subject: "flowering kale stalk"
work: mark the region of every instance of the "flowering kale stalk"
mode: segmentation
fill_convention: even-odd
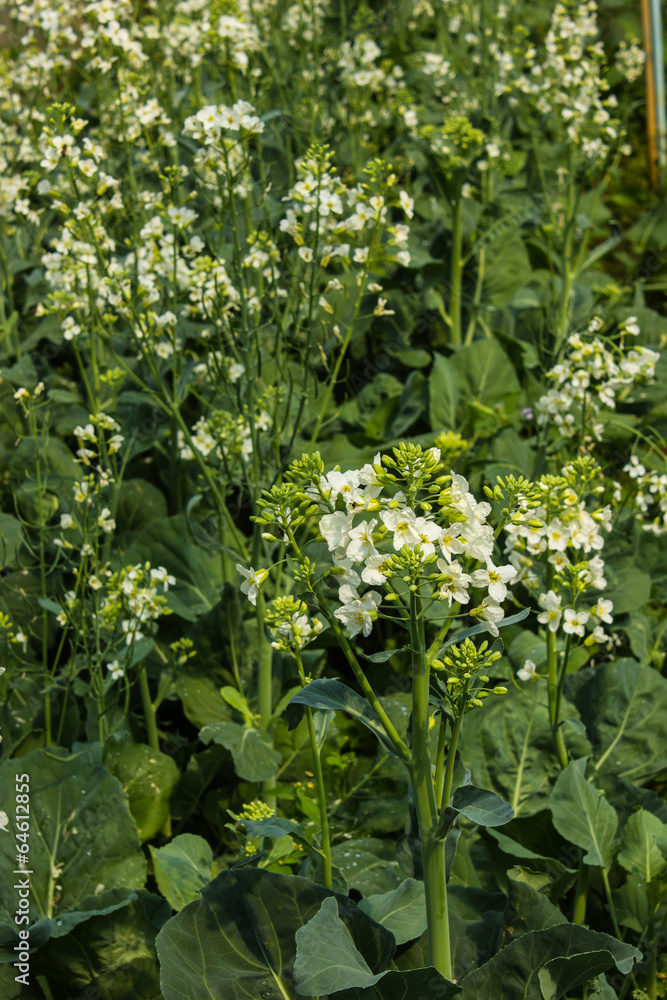
[[[295,461],[287,472],[287,482],[265,493],[259,504],[265,540],[284,540],[301,594],[311,594],[311,607],[292,598],[277,597],[267,612],[267,623],[275,636],[274,645],[295,655],[305,685],[300,704],[318,706],[311,693],[327,681],[306,684],[300,649],[327,626],[333,631],[389,744],[409,770],[419,823],[420,850],[424,867],[429,931],[430,963],[452,979],[445,870],[446,813],[456,791],[454,762],[464,715],[480,707],[489,693],[505,695],[507,688],[489,685],[488,670],[501,655],[485,641],[478,649],[469,636],[484,631],[497,638],[512,597],[509,587],[520,573],[513,563],[503,564],[496,552],[496,537],[509,521],[520,525],[539,501],[531,484],[511,477],[487,492],[491,500],[504,503],[496,529],[489,521],[493,504],[475,499],[463,477],[441,466],[439,449],[403,444],[358,470],[325,472],[319,453]],[[381,618],[407,633],[412,679],[412,722],[409,746],[395,729],[364,672],[351,640],[368,640]],[[451,625],[462,616],[474,620],[460,647],[446,638]],[[441,729],[435,773],[431,764],[429,732],[438,715]],[[247,578],[242,587],[252,601],[260,581],[253,571],[241,570]],[[317,762],[319,753],[313,733],[313,753]],[[323,540],[327,559],[319,559]],[[323,617],[311,615],[315,605]],[[383,662],[392,655],[380,651]]]

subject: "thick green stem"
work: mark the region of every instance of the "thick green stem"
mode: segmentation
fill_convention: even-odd
[[[587,897],[590,879],[591,868],[582,861],[579,866],[572,917],[572,923],[583,925],[585,922],[587,902]]]
[[[448,980],[453,980],[453,968],[449,924],[446,875],[445,848],[445,840],[433,841],[430,835],[427,839],[422,839],[422,852],[428,928],[429,952],[429,963]]]
[[[430,749],[429,693],[430,668],[426,654],[420,595],[413,593],[410,600],[411,645],[413,650],[412,671],[412,731],[413,743],[412,764],[410,771],[418,817],[426,899],[429,947],[429,963],[447,979],[453,979],[448,913],[444,840],[435,838],[438,813],[433,778]]]

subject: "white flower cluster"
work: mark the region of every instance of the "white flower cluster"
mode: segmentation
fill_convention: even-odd
[[[538,400],[535,407],[538,426],[550,423],[556,427],[561,436],[573,437],[582,425],[582,417],[596,439],[601,440],[604,425],[597,418],[602,408],[614,409],[620,392],[636,384],[649,382],[654,376],[656,364],[660,356],[657,352],[639,345],[626,350],[624,339],[625,335],[636,336],[640,331],[635,317],[629,317],[621,324],[619,343],[605,342],[596,335],[602,326],[602,321],[596,317],[591,321],[585,336],[577,332],[568,338],[568,349],[563,361],[548,371],[545,376],[556,385]]]
[[[249,64],[249,54],[256,51],[260,48],[260,41],[257,27],[253,24],[245,21],[240,18],[228,15],[223,15],[218,18],[217,25],[217,32],[222,44],[222,50],[234,67],[245,73]]]
[[[593,0],[585,0],[581,3],[564,2],[556,4],[544,45],[545,52],[542,58],[531,48],[526,53],[525,72],[512,81],[513,88],[529,96],[537,112],[554,120],[556,134],[562,133],[569,143],[592,165],[604,160],[611,146],[620,136],[619,122],[612,118],[611,112],[618,103],[603,74],[605,55],[597,24],[597,3]]]
[[[89,415],[89,423],[84,426],[75,426],[73,433],[79,444],[76,454],[80,462],[89,467],[93,461],[99,461],[101,455],[109,456],[118,452],[125,439],[120,433],[120,425],[107,414],[101,413],[97,415]],[[111,437],[105,438],[102,431],[112,431]]]
[[[479,619],[491,634],[498,635],[498,624],[505,617],[501,603],[508,595],[507,585],[518,573],[512,565],[496,566],[493,561],[494,533],[487,520],[492,508],[489,503],[476,501],[463,477],[452,471],[450,488],[444,492],[443,516],[419,515],[400,492],[391,497],[383,497],[377,474],[383,462],[378,454],[374,464],[343,473],[338,469],[322,477],[318,487],[307,490],[316,505],[327,512],[319,518],[319,529],[331,553],[338,577],[340,606],[334,614],[345,625],[347,636],[369,635],[383,598],[377,590],[371,589],[361,593],[361,586],[383,587],[391,577],[390,564],[396,553],[413,553],[427,576],[434,561],[439,572],[434,575],[433,599],[461,605],[471,603],[471,588],[488,592],[468,613]],[[356,519],[365,512],[379,513],[379,517]],[[439,450],[432,449],[433,456],[439,459]],[[344,508],[331,511],[331,506]],[[481,562],[484,568],[475,568]]]
[[[633,481],[634,489],[631,496],[635,513],[642,525],[643,531],[659,536],[667,533],[667,473],[661,473],[654,469],[647,469],[636,455],[632,455],[623,470]],[[614,501],[621,502],[623,494],[621,484],[616,483],[614,493]]]
[[[266,410],[260,408],[251,424],[247,416],[235,416],[226,411],[218,410],[210,412],[207,417],[203,416],[191,427],[191,444],[187,442],[186,438],[182,431],[178,431],[179,455],[185,460],[193,460],[195,456],[192,446],[204,457],[210,456],[228,459],[239,458],[245,462],[252,456],[254,448],[253,439],[253,432],[270,430],[272,426],[272,419]]]
[[[608,643],[611,637],[603,631],[602,623],[612,624],[612,601],[600,599],[586,609],[575,607],[580,596],[590,590],[603,590],[607,584],[604,574],[605,563],[599,554],[605,545],[603,531],[610,532],[612,525],[611,508],[607,506],[589,511],[584,500],[579,499],[574,489],[566,487],[560,494],[557,514],[550,516],[547,506],[539,506],[530,512],[530,518],[521,523],[511,523],[505,529],[508,536],[504,550],[517,572],[517,578],[530,590],[539,591],[538,602],[541,610],[537,620],[555,633],[560,627],[566,633],[585,637],[585,625],[592,631],[588,642]],[[546,560],[553,568],[554,586],[546,590],[540,567]],[[565,593],[570,597],[571,606],[562,606]],[[547,483],[538,483],[539,487],[548,492]]]
[[[99,616],[104,627],[119,629],[127,646],[144,638],[147,625],[162,616],[170,613],[164,595],[170,587],[176,584],[176,579],[163,567],[154,568],[148,563],[126,567],[115,573],[110,574],[106,583],[105,593],[100,605]]]
[[[208,105],[199,110],[196,114],[186,118],[183,128],[183,133],[205,146],[214,146],[220,143],[227,133],[259,134],[263,131],[264,125],[258,117],[250,113],[254,110],[252,105],[246,101],[240,100],[230,107],[223,105]]]
[[[352,261],[361,264],[370,263],[369,254],[373,245],[377,248],[377,232],[386,232],[389,236],[385,260],[407,266],[411,260],[407,248],[408,226],[388,222],[389,201],[385,194],[369,192],[367,183],[349,187],[328,165],[331,155],[326,149],[314,147],[296,163],[298,181],[283,200],[291,203],[279,228],[293,237],[303,261],[310,262],[315,259],[324,268],[333,260]],[[403,191],[396,201],[409,218],[412,211],[412,201]],[[396,182],[396,176],[390,173],[382,179],[382,187],[391,188]],[[368,171],[377,174],[379,166],[376,162]],[[362,244],[352,248],[352,242]]]

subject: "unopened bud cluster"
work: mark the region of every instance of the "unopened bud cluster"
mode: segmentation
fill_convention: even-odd
[[[460,645],[450,647],[442,658],[433,660],[432,666],[435,671],[446,674],[446,693],[449,700],[456,708],[457,712],[468,711],[481,707],[484,700],[491,693],[499,696],[507,693],[507,688],[501,686],[485,687],[489,682],[489,676],[485,672],[501,658],[501,652],[489,650],[487,641],[482,642],[477,648],[470,638],[466,638]]]

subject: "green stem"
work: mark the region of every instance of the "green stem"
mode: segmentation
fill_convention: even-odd
[[[324,884],[327,889],[332,889],[332,870],[331,849],[326,794],[321,759],[321,751],[317,741],[313,718],[313,712],[310,707],[306,707],[306,714],[314,771],[320,817],[322,856],[324,860]],[[306,685],[306,677],[299,647],[295,646],[294,651],[301,681],[304,686]]]
[[[155,712],[151,697],[145,665],[146,664],[142,662],[138,669],[138,677],[144,715],[144,720],[147,737],[148,742],[152,749],[159,751],[160,750],[158,733]]]
[[[651,884],[647,885],[648,908],[649,912],[648,926],[649,948],[650,954],[647,975],[647,992],[650,1000],[657,1000],[657,968],[658,944],[655,933],[655,906]]]
[[[603,883],[608,904],[613,927],[616,937],[620,940],[622,940],[622,936],[618,922],[615,906],[613,900],[607,872],[605,868],[602,868],[601,871]]]
[[[453,979],[447,896],[445,854],[445,841],[435,837],[438,813],[431,765],[429,697],[430,665],[427,660],[420,594],[413,592],[410,599],[410,627],[413,653],[412,668],[412,727],[413,751],[410,772],[419,824],[426,902],[429,948],[429,964],[449,980]]]
[[[263,633],[264,626],[265,608],[264,596],[260,588],[257,597],[257,614],[259,649],[258,680],[258,703],[261,727],[268,733],[271,725],[273,689],[272,658],[273,649]],[[274,786],[275,780],[273,776],[262,783],[265,804],[275,810],[276,804],[275,797],[266,795],[266,791]]]
[[[148,742],[152,749],[159,752],[160,749],[155,707],[151,697],[145,663],[142,662],[138,669],[138,676],[146,731]],[[166,838],[171,837],[172,832],[171,817],[169,813],[160,831]]]
[[[563,769],[568,765],[568,757],[563,735],[559,723],[558,677],[557,664],[556,633],[548,629],[547,634],[547,663],[548,671],[547,675],[550,719],[552,732],[560,764]]]
[[[449,805],[451,794],[456,754],[458,742],[462,726],[468,694],[469,682],[467,679],[463,689],[462,697],[460,702],[461,708],[460,712],[456,718],[448,751],[442,799],[443,807],[446,809]]]
[[[446,731],[447,721],[443,712],[440,718],[436,758],[435,787],[436,808],[439,813],[442,807],[443,798],[444,763],[445,753]]]
[[[582,861],[579,866],[572,917],[572,923],[584,925],[585,921],[587,902],[587,897],[591,872],[591,867]]]
[[[353,333],[360,309],[366,285],[366,280],[368,276],[368,262],[360,279],[359,289],[352,316],[350,320],[342,346],[340,350],[330,379],[323,400],[310,441],[311,451],[317,441],[338,377],[344,359]],[[372,236],[367,260],[370,261],[374,251],[380,229],[379,221]]]
[[[452,345],[460,345],[462,341],[461,318],[462,280],[463,265],[462,260],[462,206],[463,200],[459,193],[453,208],[453,242],[450,274],[451,294],[450,301],[451,341]]]

